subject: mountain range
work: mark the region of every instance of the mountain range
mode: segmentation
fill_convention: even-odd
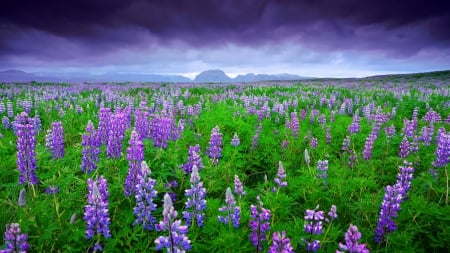
[[[197,75],[193,80],[181,75],[140,74],[132,73],[108,73],[97,75],[80,73],[62,74],[55,74],[29,73],[19,70],[7,70],[5,71],[0,71],[0,82],[28,82],[32,81],[43,82],[123,82],[170,82],[174,83],[179,82],[217,83],[244,82],[250,82],[274,80],[292,80],[311,79],[311,78],[288,74],[277,74],[273,75],[263,74],[253,74],[239,75],[234,78],[229,77],[223,70],[210,70],[204,71]]]

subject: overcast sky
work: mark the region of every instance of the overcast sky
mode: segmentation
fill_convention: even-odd
[[[138,0],[106,0],[50,1],[30,1],[4,0],[0,8],[0,70],[18,69],[30,72],[66,73],[77,72],[96,74],[111,72],[177,74],[193,77],[201,71],[212,69],[222,69],[231,76],[244,73],[287,73],[320,77],[353,77],[391,73],[406,73],[450,69],[450,1],[425,1],[365,0],[338,1],[302,0],[179,0],[175,1],[161,0],[152,1]]]

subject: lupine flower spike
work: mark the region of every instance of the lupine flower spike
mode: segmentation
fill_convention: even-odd
[[[198,226],[202,228],[205,216],[204,212],[206,208],[206,202],[205,198],[206,194],[206,190],[203,186],[203,182],[200,181],[200,177],[196,165],[194,165],[193,168],[190,179],[191,189],[186,190],[185,194],[187,198],[186,207],[186,211],[183,212],[183,216],[186,220],[186,223],[188,227],[192,224],[196,221]]]
[[[188,227],[185,225],[181,225],[181,220],[176,220],[178,213],[174,209],[171,197],[166,193],[164,196],[163,215],[163,219],[160,223],[156,225],[156,231],[166,231],[169,236],[162,236],[158,237],[155,241],[156,246],[156,250],[161,250],[165,247],[169,253],[185,252],[187,250],[191,249],[190,241],[186,235],[188,232]]]
[[[5,239],[6,248],[4,250],[0,250],[0,253],[26,253],[29,247],[28,243],[27,242],[27,235],[25,234],[21,234],[21,230],[19,224],[17,223],[13,223],[6,226]]]

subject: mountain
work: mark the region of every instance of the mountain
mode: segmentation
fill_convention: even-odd
[[[27,82],[35,80],[38,81],[45,81],[43,77],[39,77],[33,74],[18,70],[8,70],[4,71],[0,71],[0,81],[7,82]]]
[[[215,83],[238,82],[255,82],[259,81],[280,80],[291,80],[312,79],[308,77],[304,77],[296,75],[288,74],[274,74],[270,75],[266,74],[255,74],[251,73],[244,75],[239,75],[234,78],[231,78],[225,74],[222,70],[208,70],[201,73],[195,77],[194,82],[207,83]]]
[[[194,82],[205,83],[221,83],[232,82],[233,79],[232,79],[228,76],[221,70],[208,70],[202,72],[195,77]]]

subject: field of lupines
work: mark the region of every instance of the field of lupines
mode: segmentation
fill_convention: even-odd
[[[322,80],[297,82],[272,82],[241,84],[0,84],[0,115],[2,122],[0,145],[0,195],[1,199],[0,228],[6,230],[0,234],[0,252],[150,252],[158,250],[165,252],[397,252],[447,252],[450,247],[449,159],[450,153],[450,82],[447,76],[417,76],[347,80]]]

